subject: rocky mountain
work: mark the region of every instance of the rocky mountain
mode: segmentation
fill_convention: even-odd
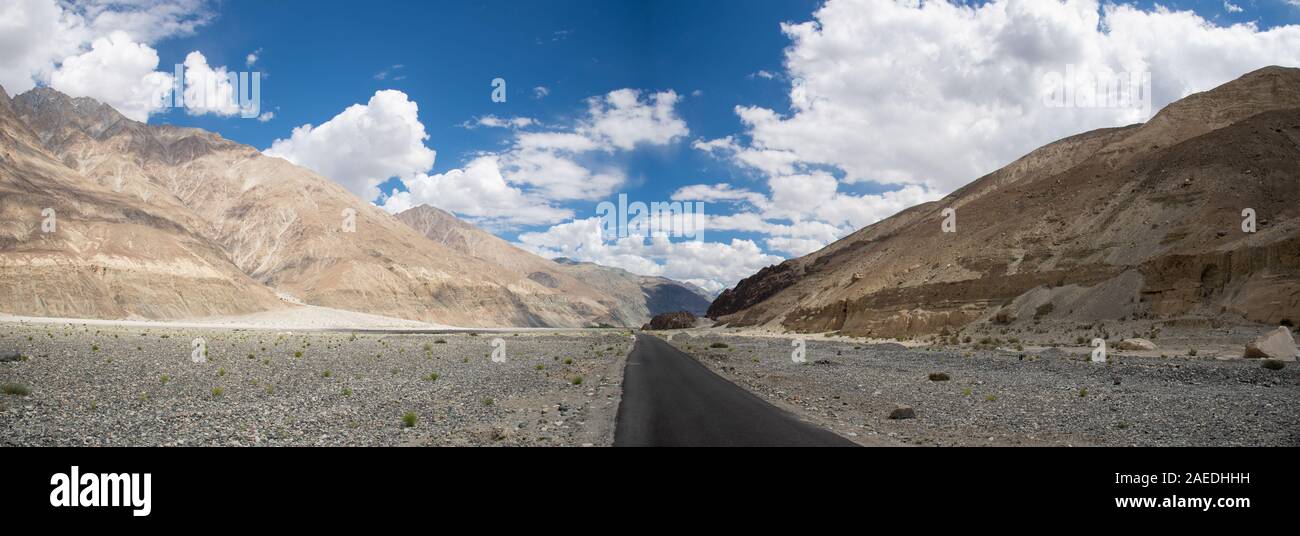
[[[191,228],[198,221],[187,210],[172,203],[113,190],[68,165],[68,159],[46,146],[46,141],[19,116],[23,100],[13,101],[0,89],[0,311],[13,314],[107,318],[167,318],[245,313],[284,306],[272,291],[241,271],[218,243]],[[93,101],[78,99],[67,103],[91,113],[103,113]]]
[[[609,293],[616,293],[627,296],[641,296],[640,301],[644,301],[647,318],[664,313],[685,311],[701,315],[706,311],[712,299],[707,292],[695,285],[663,277],[638,275],[619,268],[610,267],[588,262],[580,262],[565,258],[554,260],[559,264],[563,265],[580,279]],[[630,289],[639,289],[639,294],[635,291]]]
[[[164,319],[237,314],[289,306],[284,300],[402,318],[465,326],[586,326],[612,318],[601,304],[428,239],[324,177],[204,130],[138,123],[91,99],[72,98],[43,87],[4,101],[0,116],[4,134],[0,141],[0,221],[5,226],[0,237],[0,313],[107,318],[135,317]],[[42,207],[57,209],[57,233],[38,233]]]
[[[623,270],[590,263],[548,260],[521,249],[440,209],[425,204],[399,213],[396,217],[431,240],[464,254],[484,260],[513,271],[519,275],[572,297],[587,300],[606,311],[607,315],[600,323],[622,326],[640,326],[658,313],[684,310],[704,312],[710,300],[691,286],[666,278],[639,276]]]
[[[721,294],[707,314],[731,325],[761,325],[807,332],[841,331],[848,334],[904,337],[961,328],[974,323],[1017,324],[1076,321],[1195,318],[1275,324],[1300,321],[1300,82],[1300,69],[1269,67],[1168,105],[1145,124],[1094,131],[1053,142],[935,202],[919,205],[860,230],[812,254],[768,267]],[[1247,208],[1256,214],[1257,232],[1243,232]],[[944,232],[945,209],[954,209],[955,232]]]

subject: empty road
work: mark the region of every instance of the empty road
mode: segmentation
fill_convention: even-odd
[[[662,340],[649,335],[639,334],[626,364],[622,400],[618,412],[614,446],[857,446],[851,442],[825,429],[803,421],[722,378],[694,359]]]

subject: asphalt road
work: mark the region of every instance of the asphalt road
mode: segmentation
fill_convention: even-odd
[[[825,429],[798,419],[717,375],[693,358],[656,337],[638,333],[636,343],[626,363],[622,400],[618,411],[614,446],[855,446],[855,444]]]

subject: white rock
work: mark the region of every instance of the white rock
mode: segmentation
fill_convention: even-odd
[[[1157,348],[1155,344],[1148,340],[1140,338],[1127,338],[1129,339],[1124,339],[1117,344],[1116,348],[1120,350],[1135,350],[1139,351],[1156,350]]]
[[[1297,355],[1296,343],[1289,329],[1283,325],[1261,336],[1246,346],[1245,357],[1250,358],[1270,358],[1285,361],[1296,361]]]

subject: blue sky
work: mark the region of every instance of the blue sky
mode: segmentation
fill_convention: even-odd
[[[1043,80],[1068,68],[1150,73],[1153,110],[1191,92],[1206,90],[1267,64],[1300,65],[1300,0],[1198,0],[1102,4],[1094,0],[1006,0],[913,4],[874,0],[595,1],[335,2],[160,0],[58,4],[53,0],[0,0],[0,8],[43,47],[0,43],[0,81],[14,93],[35,84],[98,98],[149,122],[200,127],[312,168],[390,211],[425,202],[446,208],[540,255],[573,257],[686,280],[718,290],[768,264],[811,251],[916,203],[933,200],[1043,144],[1082,131],[1146,120],[1146,111],[1128,108],[1042,105]],[[197,54],[212,68],[262,72],[261,120],[190,110],[140,108],[136,88]],[[703,244],[687,240],[607,241],[593,234],[597,204],[622,194],[639,201],[706,200],[709,219]],[[506,80],[507,102],[492,102],[492,79]],[[524,121],[509,129],[488,126],[483,118]],[[586,145],[556,148],[541,139]]]

